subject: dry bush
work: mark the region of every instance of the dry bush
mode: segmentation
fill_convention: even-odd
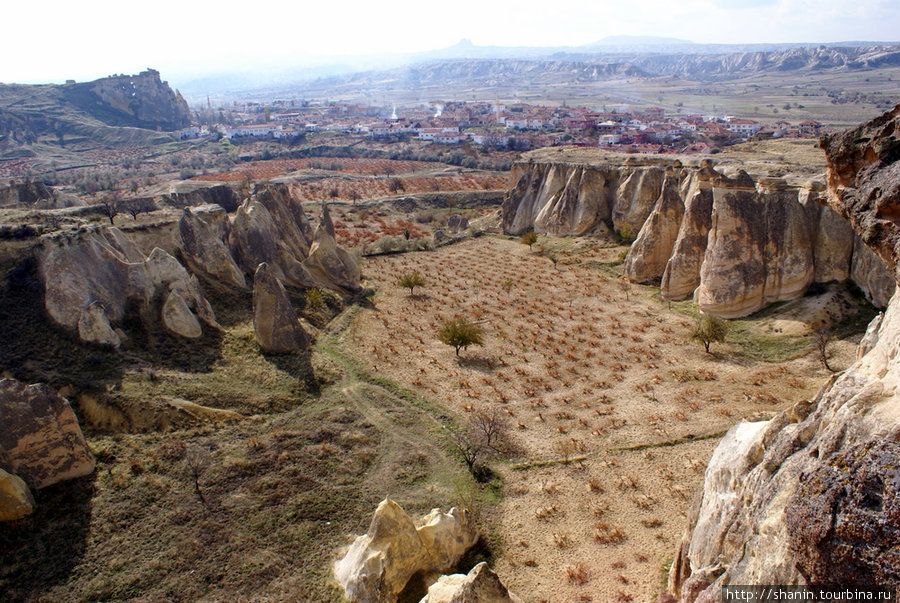
[[[565,571],[568,578],[569,582],[580,586],[586,584],[589,580],[589,573],[587,567],[582,561],[574,565],[565,565]]]
[[[594,540],[600,544],[609,545],[617,545],[623,543],[627,538],[626,534],[620,529],[603,522],[597,522],[594,526]]]
[[[571,548],[573,545],[571,538],[568,534],[564,533],[560,533],[554,532],[552,535],[555,545],[559,548],[564,549]]]

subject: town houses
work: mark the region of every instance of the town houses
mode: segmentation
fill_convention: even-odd
[[[381,107],[341,102],[301,101],[277,101],[270,104],[250,103],[224,108],[217,113],[228,118],[221,122],[185,130],[180,135],[184,138],[193,138],[216,132],[228,139],[265,138],[292,140],[311,133],[328,132],[389,143],[412,140],[441,145],[470,145],[521,150],[563,144],[600,147],[621,152],[642,153],[672,152],[709,153],[720,147],[753,138],[816,137],[822,133],[822,124],[808,119],[793,125],[781,118],[773,123],[763,123],[739,116],[668,113],[661,107],[621,108],[598,111],[583,107],[549,106],[478,101],[448,101],[442,100],[408,106]]]

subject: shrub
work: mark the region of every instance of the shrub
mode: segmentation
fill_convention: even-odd
[[[414,287],[423,287],[426,283],[424,277],[417,271],[411,271],[403,274],[398,281],[397,285],[404,288],[408,288],[410,292],[411,297],[414,293]]]
[[[530,249],[537,240],[537,234],[533,231],[528,231],[521,236],[520,241],[523,244],[528,245]]]

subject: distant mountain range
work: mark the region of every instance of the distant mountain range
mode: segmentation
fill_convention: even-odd
[[[478,46],[465,39],[448,48],[415,54],[366,57],[344,57],[340,63],[268,72],[262,69],[252,74],[221,74],[215,77],[179,82],[179,90],[191,101],[205,100],[209,95],[219,101],[243,98],[274,98],[279,96],[332,97],[328,89],[340,90],[340,96],[354,95],[363,96],[388,92],[395,86],[406,86],[424,82],[439,84],[449,78],[456,78],[453,88],[465,88],[469,78],[473,86],[494,80],[499,85],[519,79],[524,71],[536,76],[542,72],[554,80],[554,74],[570,74],[572,78],[592,80],[619,76],[647,78],[673,76],[701,82],[765,72],[812,72],[861,70],[900,65],[900,44],[891,42],[849,42],[818,44],[789,43],[781,44],[699,44],[683,39],[639,36],[612,36],[587,45],[574,47],[522,47]]]

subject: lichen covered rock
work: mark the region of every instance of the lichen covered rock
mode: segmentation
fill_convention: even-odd
[[[785,518],[791,551],[800,572],[809,584],[828,586],[849,586],[894,585],[900,583],[900,444],[887,440],[863,442],[830,459],[810,472],[801,474],[799,487],[787,505]]]
[[[45,384],[27,385],[12,379],[2,379],[0,383],[0,450],[4,464],[1,468],[22,478],[31,488],[40,489],[64,480],[87,475],[94,470],[95,460],[83,436],[77,420],[68,402]]]

